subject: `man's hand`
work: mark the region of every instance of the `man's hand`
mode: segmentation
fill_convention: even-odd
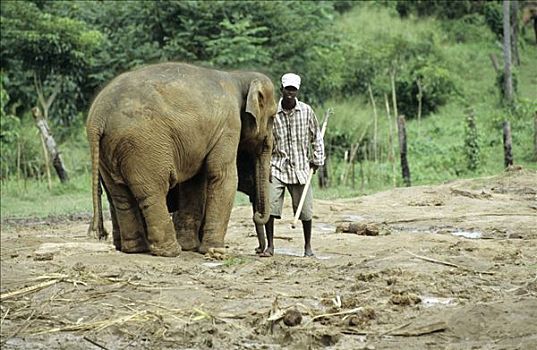
[[[317,170],[320,167],[312,162],[310,162],[309,165],[311,169],[312,169],[314,174],[315,174]]]

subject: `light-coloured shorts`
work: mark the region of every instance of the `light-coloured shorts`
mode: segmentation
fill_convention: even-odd
[[[299,204],[305,185],[297,184],[285,184],[273,176],[270,185],[270,193],[271,215],[279,219],[281,218],[284,201],[285,189],[287,188],[291,196],[292,200],[293,214],[295,214]],[[313,200],[311,186],[308,189],[299,219],[303,221],[307,221],[312,220],[313,212]]]

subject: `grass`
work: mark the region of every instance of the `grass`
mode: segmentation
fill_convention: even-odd
[[[70,184],[61,184],[56,178],[52,182],[52,190],[49,190],[47,181],[31,181],[15,180],[3,181],[1,185],[1,192],[2,198],[0,206],[2,221],[7,218],[41,217],[66,215],[76,213],[89,213],[92,211],[91,190],[91,182],[89,176],[79,176],[71,179]]]

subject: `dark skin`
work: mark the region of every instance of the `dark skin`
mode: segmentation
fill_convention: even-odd
[[[257,254],[262,257],[270,257],[274,255],[274,221],[275,217],[271,215],[268,221],[265,225],[265,230],[267,241],[267,245],[265,249],[265,242],[262,231],[263,227],[260,225],[256,225],[256,229],[259,245],[255,250]],[[298,94],[298,88],[291,86],[286,87],[281,87],[282,103],[282,108],[287,111],[292,110],[296,105],[296,98]],[[315,256],[311,247],[312,220],[301,220],[303,229],[305,243],[304,248],[304,256],[308,257]],[[310,164],[315,173],[317,166],[313,164]]]

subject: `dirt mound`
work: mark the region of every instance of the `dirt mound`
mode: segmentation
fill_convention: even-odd
[[[89,217],[3,223],[1,238],[1,349],[113,349],[124,348],[179,349],[312,349],[328,347],[340,349],[459,349],[463,348],[534,349],[537,342],[537,172],[518,169],[493,177],[455,181],[441,185],[400,188],[364,197],[332,201],[316,200],[313,246],[316,258],[303,258],[303,241],[301,229],[291,229],[291,208],[286,206],[286,217],[275,224],[275,257],[259,258],[253,253],[257,244],[249,207],[234,208],[226,239],[227,252],[206,256],[186,252],[175,258],[161,258],[143,254],[129,255],[114,251],[110,242],[96,242],[86,236]]]

